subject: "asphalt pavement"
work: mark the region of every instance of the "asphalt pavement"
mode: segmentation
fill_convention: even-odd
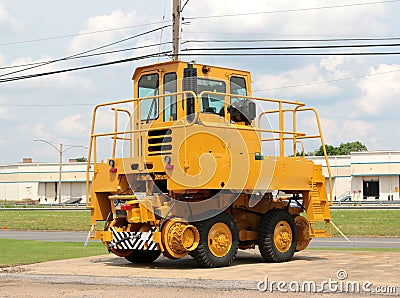
[[[370,248],[400,248],[400,238],[380,238],[376,237],[372,238],[366,237],[350,237],[351,244],[345,238],[339,237],[334,237],[330,238],[317,238],[312,240],[309,246],[311,248]],[[4,238],[20,240],[35,240],[40,241],[63,242],[80,242],[84,243],[88,235],[88,232],[76,232],[54,231],[28,231],[6,230],[0,230],[0,238]]]

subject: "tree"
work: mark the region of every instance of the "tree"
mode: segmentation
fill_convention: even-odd
[[[80,162],[87,162],[87,158],[83,157],[80,157],[75,159],[77,160],[75,161]]]
[[[340,144],[339,148],[342,155],[347,155],[351,153],[349,152],[357,152],[366,151],[368,150],[367,147],[360,142],[358,141],[354,141],[356,142],[349,142]]]
[[[352,152],[357,152],[366,151],[368,150],[366,146],[359,141],[356,141],[352,142],[342,143],[337,147],[330,145],[325,145],[325,148],[328,156],[343,155],[349,155],[351,151]],[[315,155],[318,156],[323,156],[324,154],[322,146],[321,145],[319,149],[315,151]]]

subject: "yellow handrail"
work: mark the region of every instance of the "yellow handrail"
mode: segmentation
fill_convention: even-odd
[[[155,127],[143,127],[142,121],[138,121],[135,128],[133,128],[133,117],[140,117],[140,105],[138,105],[134,115],[127,109],[113,107],[114,115],[114,131],[102,133],[95,133],[96,118],[98,109],[109,106],[133,103],[137,103],[143,100],[182,95],[184,103],[190,95],[195,101],[195,114],[194,119],[190,122],[186,120],[181,124],[172,126],[175,128],[180,127],[186,128],[195,124],[201,124],[208,127],[222,127],[208,123],[203,123],[200,118],[200,99],[206,94],[210,94],[224,96],[225,119],[230,120],[227,116],[228,99],[233,97],[273,103],[278,105],[278,109],[265,111],[261,112],[257,117],[257,122],[258,126],[242,125],[230,125],[230,121],[226,121],[225,128],[230,129],[250,130],[261,133],[279,134],[279,137],[260,139],[261,142],[274,141],[279,141],[280,145],[279,156],[284,157],[284,141],[293,140],[293,148],[295,156],[296,154],[296,143],[301,142],[304,152],[304,144],[298,139],[305,139],[320,138],[323,148],[329,175],[330,203],[332,204],[332,191],[331,174],[320,123],[317,111],[311,108],[304,108],[305,104],[297,101],[293,101],[265,98],[208,91],[204,91],[197,95],[191,91],[178,92],[138,98],[134,98],[106,103],[100,104],[95,107],[93,113],[88,155],[88,161],[86,177],[86,205],[89,209],[91,206],[89,195],[89,176],[90,164],[93,149],[93,164],[96,165],[97,161],[97,138],[102,137],[111,136],[113,140],[112,158],[115,158],[117,140],[125,140],[130,142],[130,157],[132,157],[133,143],[133,135],[160,129],[171,129],[170,125],[159,126]],[[318,135],[307,135],[303,132],[297,132],[296,114],[301,111],[313,111],[316,117],[319,133]],[[275,113],[279,114],[279,130],[261,128],[261,117]],[[118,131],[118,122],[119,112],[124,112],[128,114],[130,123],[129,130],[122,131]],[[284,129],[284,115],[289,112],[293,113],[293,131]],[[129,138],[117,137],[120,135],[125,135],[130,134]],[[284,108],[284,105],[292,105],[294,108]],[[139,151],[143,149],[141,144],[139,144]],[[139,157],[143,155],[138,152]]]
[[[329,202],[331,206],[333,204],[332,185],[332,177],[328,157],[325,146],[324,138],[322,133],[322,129],[318,113],[315,108],[310,108],[298,107],[300,108],[296,108],[294,113],[293,114],[293,124],[296,125],[297,121],[296,116],[297,112],[311,111],[314,112],[316,118],[319,135],[312,136],[310,136],[315,138],[318,137],[320,138],[324,154],[325,161],[327,166],[328,174],[329,188],[330,200]],[[294,126],[294,131],[296,128],[296,126]]]

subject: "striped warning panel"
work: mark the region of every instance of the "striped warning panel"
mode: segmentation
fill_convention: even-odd
[[[146,250],[159,250],[157,243],[153,241],[152,237],[152,233],[156,231],[156,228],[154,227],[148,232],[117,232],[115,228],[111,227],[110,229],[113,235],[113,239],[108,246],[108,248],[119,249],[123,249]]]

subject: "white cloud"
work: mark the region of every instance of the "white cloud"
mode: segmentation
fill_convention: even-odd
[[[126,13],[120,10],[114,10],[111,14],[92,17],[86,22],[86,28],[78,33],[82,33],[105,30],[108,29],[125,27],[139,25],[144,22],[144,17],[138,14],[134,11]],[[103,32],[98,34],[82,35],[75,37],[70,44],[69,48],[70,52],[75,53],[86,51],[93,48],[107,44],[126,37],[129,31],[125,30],[112,30],[114,31]]]
[[[5,107],[0,106],[0,119],[10,119],[11,117],[9,109]]]
[[[52,139],[52,136],[49,129],[48,128],[49,126],[44,123],[41,122],[34,124],[33,128],[31,128],[27,126],[22,127],[23,130],[32,130],[32,135],[34,138],[41,139],[45,139],[47,140]]]
[[[320,69],[324,69],[330,73],[336,78],[342,78],[347,77],[351,75],[350,67],[356,63],[358,64],[362,62],[360,61],[354,61],[354,58],[350,58],[345,56],[330,56],[328,57],[320,60]]]
[[[276,75],[270,74],[265,74],[256,78],[256,82],[253,89],[256,91],[267,90],[269,94],[276,95],[282,97],[298,99],[307,96],[307,97],[316,98],[326,97],[334,95],[337,95],[343,91],[340,88],[331,83],[318,84],[329,79],[329,77],[322,75],[322,70],[315,64],[309,64],[296,69],[293,69]]]
[[[0,99],[0,120],[4,119],[8,119],[7,120],[12,118],[12,114],[10,110],[6,105],[7,100]]]
[[[9,107],[2,105],[6,102],[0,99],[0,120],[8,120],[12,118],[12,112],[11,114]]]
[[[5,58],[3,54],[1,52],[0,55],[0,65],[4,65],[5,63]]]
[[[13,88],[15,86],[20,89],[23,85],[23,88],[44,88],[55,87],[60,90],[65,89],[76,88],[83,91],[92,92],[96,89],[89,76],[82,76],[75,73],[61,73],[58,74],[40,77],[26,80],[21,86],[18,81],[9,83],[5,86]],[[16,76],[50,72],[62,69],[64,68],[57,63],[51,63],[43,66],[12,75],[10,76]],[[42,62],[54,60],[54,58],[48,56],[44,56],[39,59],[35,60],[30,57],[20,57],[11,62],[10,66],[14,66],[35,63],[42,63]],[[15,71],[25,68],[16,68],[12,70]]]
[[[374,133],[376,129],[375,125],[362,120],[358,120],[344,119],[339,117],[333,118],[320,117],[321,127],[322,125],[322,131],[326,144],[337,145],[351,141],[360,141],[365,144],[373,141],[371,137]],[[308,134],[313,133],[317,133],[315,117],[308,116],[302,119],[300,126],[300,130],[307,132]]]
[[[369,76],[361,79],[357,86],[362,91],[362,95],[355,101],[358,108],[358,116],[362,115],[367,116],[385,116],[390,111],[399,110],[400,106],[399,100],[400,96],[400,65],[396,64],[389,65],[385,64],[380,64],[377,68],[371,67]]]
[[[74,137],[78,137],[87,136],[89,132],[89,131],[88,127],[84,124],[88,124],[88,120],[84,118],[84,116],[80,114],[73,114],[69,116],[62,119],[56,123],[56,128],[58,131],[59,135],[66,136]]]
[[[253,0],[243,1],[239,0],[223,1],[206,0],[190,2],[184,12],[185,15],[191,16],[223,15],[262,12],[273,12],[275,13],[257,14],[220,18],[201,19],[193,20],[189,31],[197,31],[216,32],[215,27],[218,26],[218,32],[224,31],[237,33],[252,32],[252,34],[258,33],[274,35],[280,35],[284,34],[293,35],[309,35],[311,31],[313,35],[343,35],[360,34],[360,30],[370,35],[376,33],[381,34],[383,30],[387,30],[383,22],[380,22],[379,17],[384,14],[386,5],[382,4],[326,9],[294,11],[294,10],[320,7],[335,6],[338,2],[328,1],[306,0],[295,3],[289,0],[277,1],[257,1]],[[282,14],[278,11],[286,11]]]
[[[365,121],[359,120],[354,120],[334,119],[322,118],[321,123],[326,143],[336,145],[347,142],[352,141],[356,141],[360,140],[362,143],[366,143],[370,138],[369,136],[374,133],[375,129],[374,125]]]
[[[10,33],[20,31],[23,27],[21,22],[16,18],[10,14],[1,2],[0,3],[0,32],[5,33]]]

